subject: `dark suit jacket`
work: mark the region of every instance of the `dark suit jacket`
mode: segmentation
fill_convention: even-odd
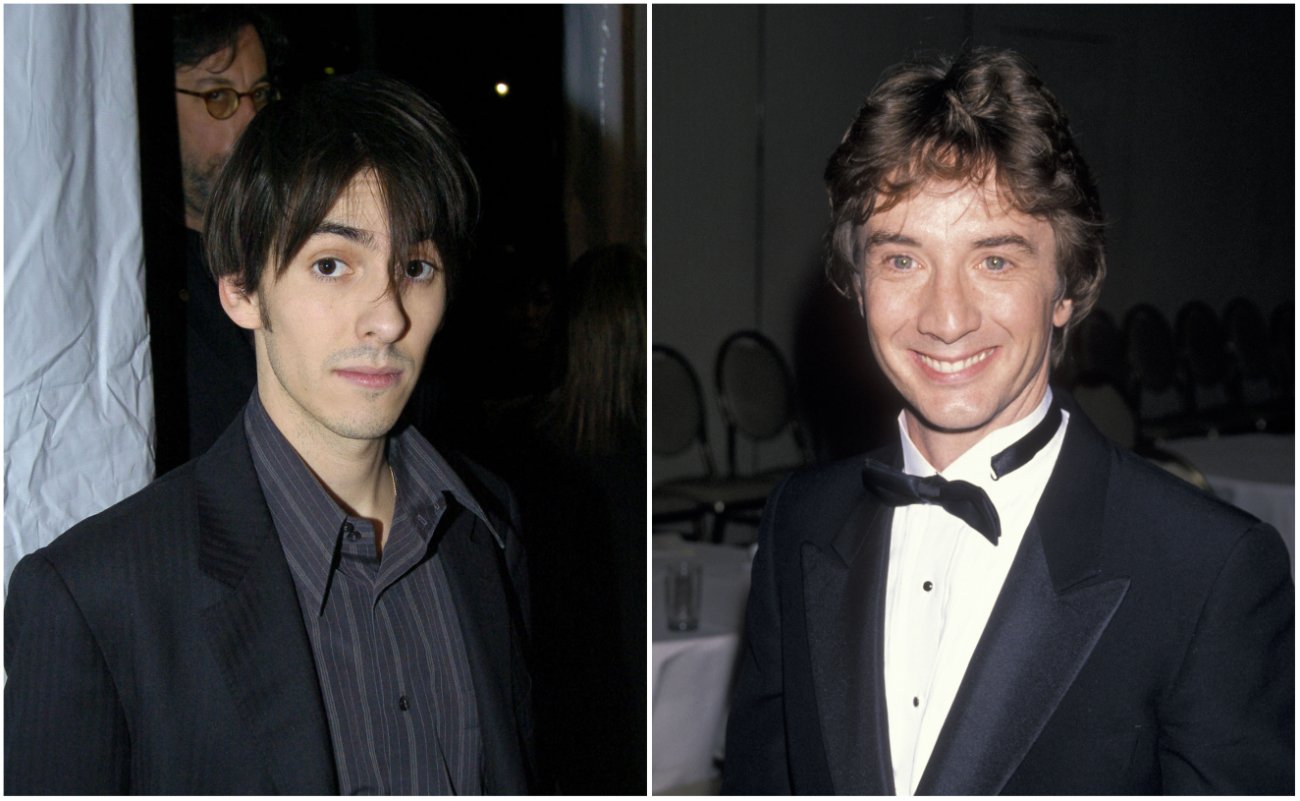
[[[921,794],[1293,793],[1294,783],[1294,590],[1286,548],[1275,530],[1108,443],[1079,412],[1073,413],[1058,460],[918,785]],[[890,794],[894,791],[883,683],[885,584],[892,512],[862,488],[860,459],[798,472],[773,494],[765,511],[748,610],[746,645],[728,727],[723,792],[760,794]],[[896,449],[876,457],[902,463]]]
[[[292,579],[250,458],[241,415],[210,451],[107,511],[89,519],[20,562],[12,574],[5,613],[5,789],[6,793],[337,794],[334,758],[314,662]],[[530,679],[525,665],[520,550],[509,519],[491,521],[507,541],[504,550],[476,517],[452,503],[440,528],[440,547],[467,646],[481,719],[485,793],[527,794],[534,776]],[[505,487],[488,475],[460,473],[491,517],[494,500],[515,512]]]

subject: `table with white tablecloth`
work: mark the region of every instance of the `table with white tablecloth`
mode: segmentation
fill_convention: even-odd
[[[652,792],[706,782],[718,776],[715,760],[722,746],[727,712],[736,667],[748,589],[751,557],[748,549],[657,538],[653,549],[652,592],[652,713],[653,719]],[[663,588],[669,565],[682,561],[694,561],[702,566],[702,590],[699,629],[678,633],[668,630]]]
[[[1295,448],[1293,435],[1251,433],[1242,435],[1178,439],[1159,442],[1161,448],[1183,457],[1202,472],[1214,493],[1220,498],[1252,514],[1276,528],[1284,540],[1290,553],[1293,575],[1295,560]]]

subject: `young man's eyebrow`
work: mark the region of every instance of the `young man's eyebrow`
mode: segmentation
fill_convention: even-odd
[[[919,247],[920,243],[911,237],[898,232],[884,231],[877,231],[870,234],[867,238],[865,245],[866,249],[869,250],[875,247],[888,244],[901,245],[912,247]]]
[[[319,224],[313,232],[312,236],[321,235],[334,235],[342,237],[370,249],[375,247],[375,238],[370,232],[337,222],[326,220]]]
[[[1029,255],[1036,255],[1037,249],[1023,236],[1016,234],[1004,234],[975,240],[972,247],[983,249],[994,248],[1015,247],[1025,252]]]

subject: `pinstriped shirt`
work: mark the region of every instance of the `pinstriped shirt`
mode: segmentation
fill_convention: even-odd
[[[244,423],[257,474],[292,575],[314,656],[332,742],[341,794],[481,794],[481,739],[470,666],[455,607],[434,535],[456,515],[470,513],[488,523],[479,505],[443,458],[412,428],[388,440],[387,455],[398,487],[393,521],[380,558],[376,556],[374,527],[368,521],[347,515],[322,486],[268,416],[255,391],[245,411]]]

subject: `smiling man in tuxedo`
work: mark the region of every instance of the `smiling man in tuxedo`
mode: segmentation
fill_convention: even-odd
[[[388,78],[355,76],[322,82],[262,111],[249,125],[214,188],[205,219],[206,249],[224,310],[236,324],[253,332],[258,384],[240,415],[208,452],[23,559],[13,571],[5,612],[5,791],[11,793],[268,794],[524,794],[535,788],[530,682],[525,659],[526,590],[512,496],[491,474],[437,450],[400,419],[465,260],[477,208],[477,184],[444,116],[412,89]]]
[[[832,208],[830,277],[859,303],[875,358],[904,400],[896,444],[867,458],[812,468],[792,475],[772,496],[764,512],[747,619],[747,641],[729,723],[723,792],[764,794],[1039,794],[1292,793],[1294,784],[1294,592],[1286,549],[1275,530],[1110,444],[1047,379],[1069,332],[1094,306],[1105,271],[1101,208],[1095,186],[1056,101],[1023,58],[1007,51],[973,50],[956,57],[898,65],[873,90],[826,169]]]

